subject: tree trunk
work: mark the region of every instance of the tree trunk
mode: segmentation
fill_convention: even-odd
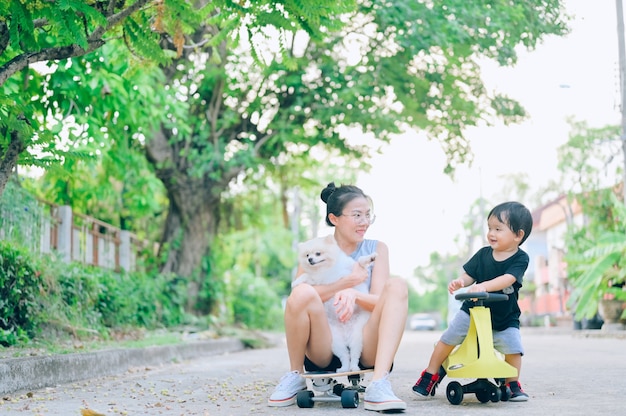
[[[196,308],[199,291],[207,276],[200,275],[202,259],[210,253],[210,247],[216,233],[220,195],[229,182],[210,180],[208,175],[201,177],[192,176],[181,166],[179,153],[175,147],[171,147],[164,131],[159,131],[146,145],[146,154],[148,159],[155,167],[156,174],[165,186],[169,200],[169,209],[161,242],[161,251],[166,250],[158,254],[166,259],[160,270],[165,273],[173,273],[189,280],[187,309],[191,311]]]
[[[17,131],[11,131],[10,136],[10,141],[5,153],[1,155],[0,164],[0,197],[1,197],[5,189],[7,183],[12,173],[17,165],[18,158],[25,148],[24,144],[20,139]]]

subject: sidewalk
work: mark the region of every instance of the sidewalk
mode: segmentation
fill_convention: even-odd
[[[1,359],[0,364],[0,395],[21,391],[32,390],[98,377],[120,374],[133,367],[141,367],[175,363],[207,356],[219,355],[224,353],[240,351],[245,348],[242,342],[233,338],[221,338],[212,340],[190,341],[176,345],[129,349],[111,349],[94,352]]]

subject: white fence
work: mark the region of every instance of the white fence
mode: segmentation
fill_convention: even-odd
[[[137,251],[146,246],[145,242],[138,240],[133,233],[120,229],[91,217],[73,213],[70,206],[60,206],[43,202],[25,205],[23,209],[13,206],[10,210],[0,206],[0,239],[13,240],[19,239],[20,243],[35,252],[48,253],[57,252],[65,262],[77,261],[85,264],[98,266],[119,271],[123,269],[127,271],[132,271],[136,270]]]

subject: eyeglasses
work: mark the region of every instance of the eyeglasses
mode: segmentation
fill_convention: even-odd
[[[351,217],[355,224],[368,224],[370,225],[374,223],[376,218],[375,214],[371,214],[369,213],[363,214],[360,212],[355,212],[351,214],[343,214],[343,213],[340,215]]]

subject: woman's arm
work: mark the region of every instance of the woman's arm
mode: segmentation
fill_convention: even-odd
[[[356,304],[366,310],[371,312],[376,304],[390,275],[389,258],[389,251],[387,245],[381,241],[378,241],[376,249],[377,254],[372,271],[372,275],[369,294],[356,291]]]
[[[368,271],[357,263],[356,262],[351,273],[330,284],[323,284],[313,286],[318,293],[322,301],[324,302],[330,299],[336,295],[336,293],[343,290],[352,288],[367,280],[368,276]],[[305,272],[303,270],[300,265],[296,274],[296,279]],[[376,260],[378,262],[378,256]]]

